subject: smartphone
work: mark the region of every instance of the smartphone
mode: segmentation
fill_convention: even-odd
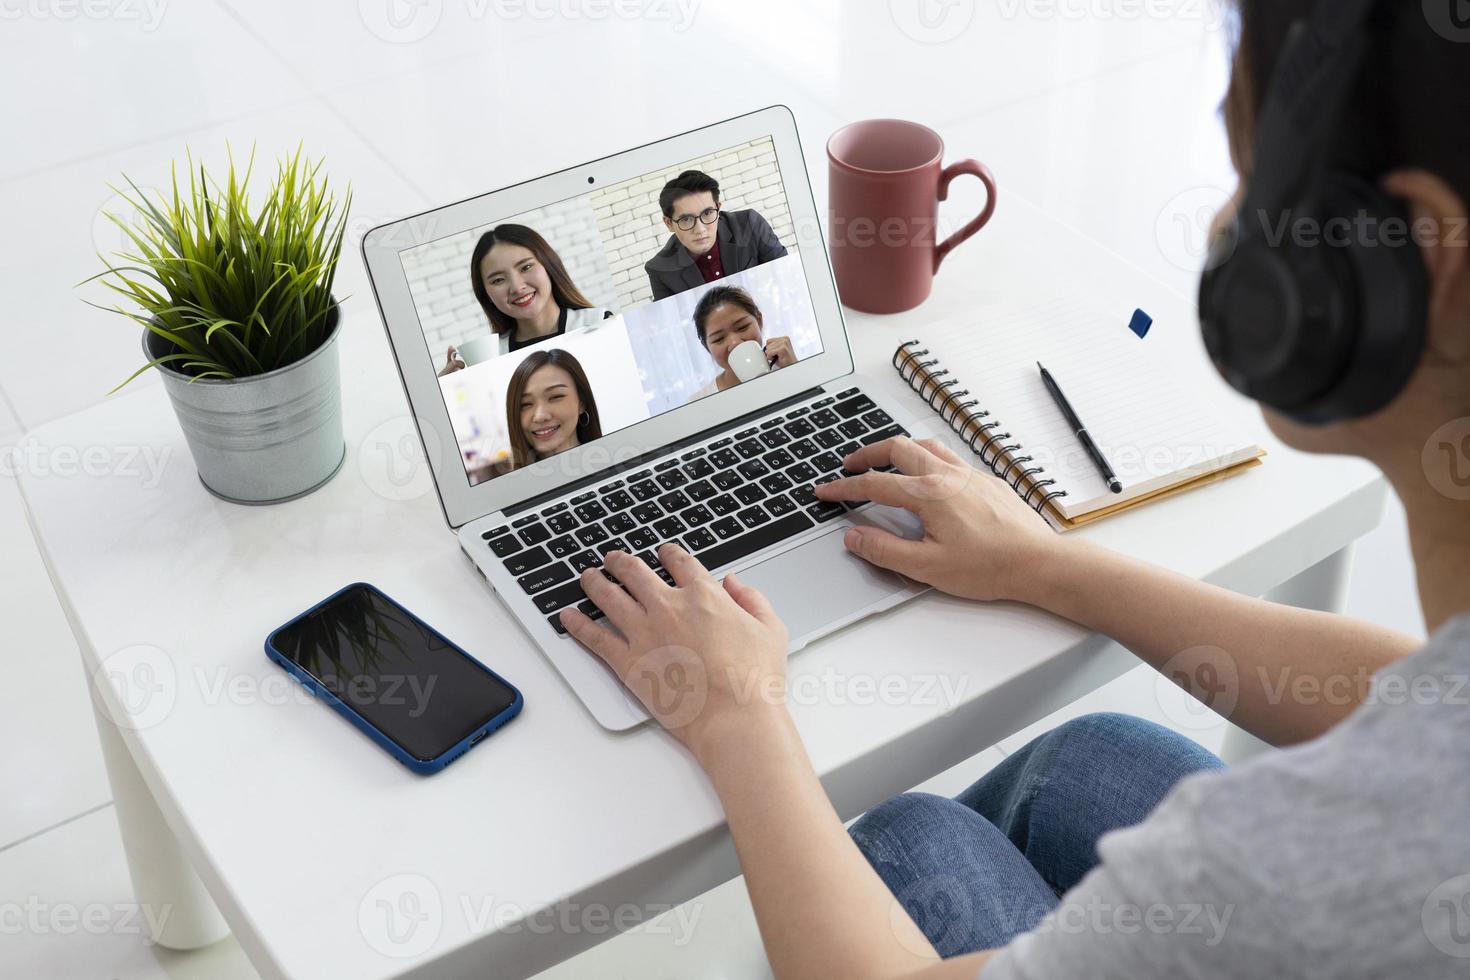
[[[518,690],[374,586],[354,582],[269,634],[264,647],[268,656],[411,770],[424,775],[437,772],[520,713],[524,700]]]

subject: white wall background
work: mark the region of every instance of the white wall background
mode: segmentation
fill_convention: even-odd
[[[510,223],[523,224],[538,232],[560,256],[572,280],[594,305],[618,309],[600,231],[586,194],[403,251],[401,259],[432,359],[439,364],[447,347],[489,331],[487,319],[472,291],[470,259],[478,238],[495,224]]]
[[[772,140],[768,136],[712,154],[678,163],[636,179],[612,185],[591,195],[594,213],[605,237],[609,268],[621,311],[652,300],[650,284],[642,266],[665,244],[671,233],[665,228],[657,197],[667,182],[687,169],[699,169],[718,180],[722,206],[727,210],[753,209],[761,212],[788,250],[795,248],[795,235]]]
[[[821,352],[820,335],[799,255],[793,249],[787,256],[629,311],[625,315],[635,360],[641,373],[649,414],[657,414],[682,405],[720,372],[699,340],[693,319],[694,310],[705,291],[717,285],[739,286],[749,292],[762,312],[765,338],[788,336],[799,359]]]

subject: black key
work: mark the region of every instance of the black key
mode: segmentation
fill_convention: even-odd
[[[620,489],[610,493],[602,499],[603,504],[613,511],[620,511],[632,506],[636,502],[627,490]]]
[[[578,520],[571,513],[560,513],[546,518],[546,524],[554,534],[564,534],[574,529],[578,524]]]
[[[763,456],[763,461],[774,470],[782,469],[796,461],[793,456],[784,449],[778,449]]]
[[[762,430],[770,429],[782,423],[782,417],[771,418],[760,423],[758,428]]]
[[[574,571],[579,574],[586,568],[599,567],[602,563],[602,557],[598,552],[588,549],[571,556],[568,561]]]
[[[802,406],[787,412],[787,417],[793,419],[805,415],[811,411],[812,406]]]
[[[791,442],[791,436],[781,429],[772,429],[762,433],[760,439],[767,447],[773,449]]]
[[[645,469],[629,475],[625,479],[629,484],[646,479],[651,475],[651,470]]]
[[[719,517],[734,513],[740,506],[738,502],[728,494],[721,494],[707,501],[708,508]]]
[[[570,499],[570,503],[574,506],[596,499],[596,491],[589,491],[575,496]]]
[[[541,512],[543,517],[563,512],[568,510],[569,506],[569,502],[564,502],[547,508]]]
[[[659,568],[656,573],[660,579],[670,586],[676,586],[675,580],[670,572],[665,568]]]
[[[768,474],[770,470],[763,461],[756,459],[751,459],[742,463],[737,467],[737,471],[748,480],[755,480]]]
[[[635,499],[639,501],[645,501],[651,499],[664,491],[653,480],[645,480],[638,483],[633,484],[629,489]]]
[[[773,473],[759,481],[761,487],[768,493],[775,494],[789,489],[793,484],[787,477],[780,473]]]
[[[863,422],[871,428],[879,428],[884,427],[893,423],[893,419],[886,412],[881,409],[875,409],[861,416]]]
[[[600,542],[607,540],[610,536],[606,529],[599,525],[593,524],[579,529],[576,533],[577,539],[589,547]]]
[[[716,473],[711,479],[714,485],[720,490],[728,490],[739,485],[743,482],[738,472],[732,470]]]
[[[830,396],[812,403],[811,408],[814,409],[819,409],[832,404],[837,400],[836,397]]]
[[[684,544],[687,550],[695,552],[714,545],[717,541],[715,535],[706,528],[699,528],[684,536]]]
[[[539,515],[533,513],[514,520],[510,525],[514,528],[519,528],[527,526],[536,521]]]
[[[635,506],[631,512],[633,517],[639,524],[646,525],[661,517],[663,513],[656,502],[651,501]]]
[[[637,528],[626,535],[628,547],[634,551],[653,547],[658,541],[657,535],[648,528]]]
[[[552,536],[550,531],[542,523],[534,523],[522,528],[517,532],[523,542],[528,545],[534,545],[545,541]]]
[[[651,570],[658,571],[662,567],[660,562],[655,553],[651,550],[643,550],[634,556],[638,558],[648,565]]]
[[[733,440],[731,437],[726,437],[710,443],[707,448],[712,451],[723,448],[730,445]]]
[[[812,438],[822,449],[830,450],[844,441],[843,437],[834,429],[830,429],[819,432]]]
[[[720,469],[728,469],[738,464],[741,458],[740,455],[731,449],[726,448],[712,453],[708,458],[714,465]]]
[[[689,482],[688,476],[680,470],[669,470],[658,475],[657,482],[666,490],[672,490]]]
[[[758,431],[758,427],[751,427],[736,433],[734,437],[737,440],[745,440],[755,435]]]
[[[521,542],[515,535],[507,534],[488,541],[489,547],[496,556],[503,558],[519,550],[523,547]]]
[[[836,398],[840,399],[844,399],[859,392],[858,387],[852,387],[837,394]]]
[[[708,526],[722,541],[742,533],[746,530],[735,517],[725,517]]]
[[[575,514],[584,522],[590,523],[599,520],[608,515],[608,510],[595,500],[575,507]]]
[[[842,458],[831,452],[825,452],[816,457],[811,460],[811,464],[822,473],[828,473],[841,469],[842,465]]]
[[[660,539],[666,540],[674,538],[688,529],[682,520],[676,516],[670,516],[654,523],[653,529]]]
[[[681,512],[678,516],[691,528],[699,527],[713,520],[715,515],[706,507],[702,505],[695,505]]]
[[[790,493],[791,498],[800,506],[807,506],[817,501],[812,484],[804,483],[796,486]]]
[[[680,458],[685,461],[689,461],[705,454],[707,449],[700,447],[684,453]]]
[[[684,488],[684,492],[691,499],[695,501],[703,501],[714,495],[718,492],[714,486],[707,480],[699,480]]]
[[[526,593],[533,594],[574,577],[570,568],[563,562],[559,561],[540,568],[528,574],[523,575],[516,580]]]
[[[811,423],[819,428],[826,428],[836,424],[842,419],[829,408],[824,408],[819,411],[814,411],[810,417]]]
[[[690,463],[683,468],[684,472],[692,479],[697,479],[705,477],[714,472],[715,466],[707,459],[703,458],[699,458]]]
[[[762,499],[768,494],[757,484],[744,484],[735,490],[735,496],[741,504],[753,504]]]
[[[805,514],[797,512],[767,523],[755,531],[726,540],[702,553],[699,558],[711,570],[730,564],[814,526],[813,520]]]
[[[684,509],[690,505],[691,501],[682,491],[675,491],[659,498],[659,503],[665,512],[672,514]]]
[[[771,515],[779,517],[796,509],[797,505],[789,496],[782,494],[768,499],[762,504]]]
[[[844,419],[849,419],[871,410],[876,407],[872,400],[865,395],[859,395],[858,397],[846,399],[835,406],[836,413]]]
[[[541,613],[546,614],[553,613],[565,607],[584,600],[586,596],[578,580],[573,580],[565,584],[549,590],[533,597],[533,601]]]
[[[657,473],[678,466],[679,462],[678,458],[673,458],[661,462],[654,467],[654,471]]]
[[[881,430],[870,433],[863,437],[862,442],[864,445],[868,445],[898,436],[906,435],[905,429],[897,425],[893,425]]]
[[[552,560],[544,547],[539,545],[508,557],[504,562],[504,566],[509,573],[517,576],[522,575]]]
[[[734,447],[735,452],[743,459],[749,459],[760,454],[766,450],[756,439],[747,439],[743,441],[736,443]]]
[[[838,425],[837,430],[848,439],[856,439],[860,437],[868,431],[868,426],[859,418],[851,418]]]
[[[603,611],[593,603],[592,599],[585,599],[577,604],[577,609],[590,618],[597,619],[604,615]]]
[[[807,463],[801,462],[784,471],[786,475],[795,482],[800,483],[812,481],[819,475],[817,471]]]
[[[629,550],[629,546],[620,538],[614,538],[598,544],[595,548],[598,554],[605,557],[610,552],[614,550],[624,551],[625,552]]]
[[[807,508],[806,513],[819,523],[828,521],[846,513],[846,509],[841,503],[826,501],[820,501],[814,505]]]
[[[754,528],[771,521],[770,516],[760,506],[751,506],[739,512],[736,517],[746,528]]]
[[[598,488],[599,493],[606,494],[612,491],[620,488],[624,486],[624,481],[620,480],[616,480],[606,484]]]
[[[794,458],[801,459],[806,459],[820,451],[818,446],[811,439],[801,439],[787,446],[787,449]]]
[[[857,442],[847,442],[832,451],[837,455],[845,459],[847,456],[861,448],[861,444]]]
[[[548,617],[548,623],[555,631],[559,635],[567,635],[567,629],[561,619],[561,612],[559,611]]]
[[[507,525],[502,525],[487,531],[482,534],[482,539],[488,541],[501,535],[508,533],[510,529]]]
[[[554,557],[563,558],[577,551],[581,547],[571,535],[564,535],[549,541],[546,546]]]
[[[637,526],[635,521],[629,514],[623,513],[616,513],[605,521],[604,525],[611,533],[618,534],[624,533],[632,529]]]
[[[798,418],[788,423],[785,427],[787,432],[795,438],[801,438],[812,434],[816,430],[810,421],[804,418]]]

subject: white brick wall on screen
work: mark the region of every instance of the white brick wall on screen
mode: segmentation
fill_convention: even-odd
[[[493,226],[489,225],[408,250],[401,259],[432,357],[440,364],[448,346],[482,334],[489,329],[487,320],[472,292],[469,265],[471,253],[481,234]],[[499,221],[527,225],[542,235],[561,258],[574,282],[594,305],[619,309],[600,233],[587,194]]]
[[[590,195],[593,211],[604,236],[608,267],[617,298],[616,308],[622,311],[652,300],[651,291],[643,266],[664,244],[669,236],[657,198],[665,183],[684,170],[697,169],[711,175],[720,185],[721,206],[728,210],[754,209],[763,215],[787,249],[795,248],[795,234],[777,166],[773,141],[766,137],[710,155],[683,162],[642,178],[617,184]]]

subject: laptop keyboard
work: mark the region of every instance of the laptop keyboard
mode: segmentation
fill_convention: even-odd
[[[907,433],[856,387],[805,405],[530,514],[484,533],[484,541],[559,634],[565,634],[559,611],[572,604],[594,619],[603,614],[585,595],[578,580],[583,569],[600,566],[606,553],[617,549],[636,555],[671,585],[673,580],[654,552],[659,543],[676,541],[713,571],[829,521],[865,502],[836,503],[817,500],[814,485],[852,475],[842,469],[842,458],[862,446]]]

